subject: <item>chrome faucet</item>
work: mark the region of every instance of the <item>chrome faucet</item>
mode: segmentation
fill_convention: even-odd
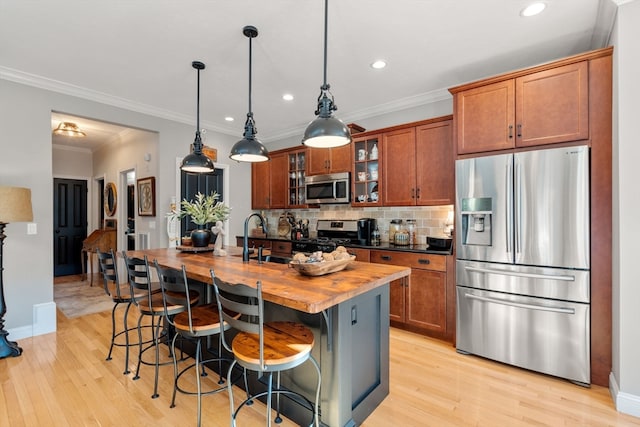
[[[249,262],[248,236],[248,224],[250,219],[254,216],[258,217],[261,222],[261,226],[265,235],[268,233],[265,219],[258,213],[251,213],[245,220],[244,225],[243,248],[243,262]]]

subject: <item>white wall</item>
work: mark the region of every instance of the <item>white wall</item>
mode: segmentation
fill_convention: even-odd
[[[614,121],[613,172],[614,176],[613,201],[614,228],[613,233],[613,357],[612,390],[618,410],[640,417],[640,311],[638,307],[640,300],[640,277],[637,270],[638,243],[640,239],[640,229],[637,225],[640,202],[638,187],[638,161],[640,157],[640,148],[637,125],[640,114],[640,87],[638,78],[640,69],[640,1],[635,0],[619,6],[616,25],[613,32],[614,54]]]
[[[0,127],[4,130],[0,142],[0,185],[24,186],[31,188],[34,217],[38,230],[36,235],[26,235],[27,223],[8,224],[3,256],[6,305],[5,326],[13,340],[55,330],[55,306],[53,302],[53,250],[52,246],[53,220],[53,166],[51,131],[51,111],[58,111],[151,131],[158,133],[157,188],[157,227],[155,237],[158,247],[169,246],[163,221],[171,196],[175,195],[175,159],[185,155],[194,139],[195,127],[90,101],[0,79]],[[232,208],[230,224],[230,235],[241,234],[244,219],[250,211],[250,166],[229,161],[228,154],[233,143],[241,137],[240,132],[237,138],[208,131],[206,144],[218,150],[219,163],[229,164],[228,180],[232,185],[226,201]]]

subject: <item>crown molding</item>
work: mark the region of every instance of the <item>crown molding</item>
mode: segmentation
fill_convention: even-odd
[[[141,103],[137,103],[127,99],[114,96],[93,90],[28,73],[2,66],[0,66],[0,79],[4,79],[9,81],[84,99],[132,111],[189,125],[194,125],[195,121],[193,117]],[[200,122],[205,128],[229,135],[233,135],[230,131],[213,123]]]
[[[353,122],[385,114],[392,113],[406,109],[413,108],[432,103],[451,99],[452,96],[447,89],[439,89],[432,91],[415,95],[370,107],[342,115],[339,118],[344,122]],[[308,124],[303,125],[288,129],[276,134],[271,135],[267,138],[262,138],[263,141],[270,142],[292,137],[297,135],[302,136]]]
[[[156,117],[190,125],[194,123],[193,117],[180,114],[167,110],[161,109],[145,104],[133,102],[124,98],[117,97],[89,89],[5,67],[0,66],[0,79],[4,79],[9,81],[84,99]],[[340,116],[343,121],[350,122],[411,108],[451,98],[451,94],[445,88],[433,91],[419,94],[359,110]],[[261,139],[266,143],[304,134],[307,122]],[[209,122],[201,122],[202,127],[225,135],[236,136],[236,132]]]

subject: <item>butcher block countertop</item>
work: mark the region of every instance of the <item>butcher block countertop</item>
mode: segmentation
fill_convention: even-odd
[[[233,283],[255,284],[259,279],[262,283],[263,297],[267,301],[307,313],[317,313],[400,278],[410,275],[412,269],[405,267],[359,262],[355,261],[344,270],[322,276],[304,276],[286,264],[270,263],[259,264],[254,258],[248,263],[242,263],[242,249],[237,247],[227,247],[227,256],[214,256],[211,252],[189,253],[170,248],[133,251],[127,251],[128,256],[140,257],[147,256],[151,267],[155,259],[160,266],[178,269],[184,264],[189,278],[211,284],[210,268],[222,280]]]

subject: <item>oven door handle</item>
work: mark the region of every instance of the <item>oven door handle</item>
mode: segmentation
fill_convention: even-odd
[[[486,268],[469,266],[464,266],[465,270],[475,272],[485,273],[492,274],[498,274],[510,276],[514,276],[527,278],[538,279],[550,280],[567,281],[575,281],[575,276],[569,275],[547,275],[543,274],[509,271],[497,269]]]
[[[550,307],[531,304],[520,303],[494,298],[479,296],[467,293],[464,293],[465,297],[471,299],[477,300],[490,303],[502,304],[503,305],[539,311],[545,311],[564,314],[575,314],[575,309],[571,308],[557,307]]]

